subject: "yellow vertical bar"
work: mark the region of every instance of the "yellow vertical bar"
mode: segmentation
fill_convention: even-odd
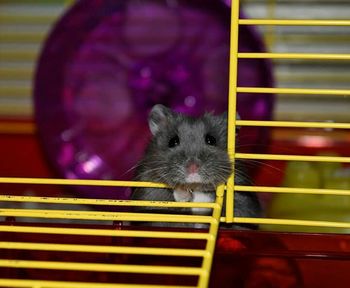
[[[239,17],[239,0],[233,0],[231,3],[231,22],[230,29],[231,33],[230,38],[230,53],[229,76],[229,83],[228,116],[228,153],[232,163],[234,163],[235,147],[235,134],[236,109],[237,87],[237,76],[238,54],[238,33],[239,23],[238,25]],[[235,173],[233,173],[228,180],[227,184],[226,199],[226,223],[232,223],[234,214],[234,177]]]
[[[207,254],[203,257],[202,267],[205,271],[205,273],[202,273],[199,278],[197,287],[204,288],[208,287],[209,283],[210,272],[211,270],[214,253],[217,236],[218,231],[220,223],[220,220],[223,202],[224,190],[225,188],[223,184],[217,188],[216,195],[216,202],[220,206],[213,209],[212,217],[216,219],[216,221],[213,221],[210,225],[209,232],[210,236],[207,241],[206,250]]]

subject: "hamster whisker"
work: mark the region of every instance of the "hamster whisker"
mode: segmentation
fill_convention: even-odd
[[[215,170],[218,171],[225,173],[225,174],[233,172],[231,171],[233,170],[226,168],[228,167],[222,166],[219,166],[215,167]]]
[[[245,185],[243,184],[248,183],[250,185],[254,185],[253,181],[250,179],[249,175],[240,171],[235,171],[235,184],[238,185]]]
[[[133,166],[122,174],[121,176],[124,176],[128,173],[134,170],[142,165],[143,164],[139,163]]]
[[[243,144],[243,145],[238,143],[235,148],[236,148],[237,151],[239,148],[248,147],[256,147],[265,148],[269,146],[265,144]]]
[[[131,171],[136,169],[137,168],[141,167],[145,164],[142,162],[138,162],[138,163],[130,168],[125,172],[121,175],[123,176]],[[159,164],[162,164],[162,161],[156,160],[152,161],[146,162],[151,165],[158,165],[159,167]]]
[[[246,164],[250,164],[252,167],[255,163],[256,168],[257,167],[261,165],[272,169],[273,170],[277,171],[282,173],[283,171],[280,169],[270,164],[268,164],[262,161],[250,159],[247,159],[245,163]]]
[[[144,171],[139,174],[139,178],[147,178],[147,175],[148,177],[150,173],[152,173],[159,174],[156,172],[162,172],[162,168],[160,167],[155,168],[149,169]]]

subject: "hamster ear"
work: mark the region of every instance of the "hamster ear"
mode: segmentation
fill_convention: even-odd
[[[153,135],[155,135],[158,131],[166,126],[170,120],[173,115],[173,112],[168,108],[160,104],[156,104],[152,109],[149,115],[148,120],[150,130]]]

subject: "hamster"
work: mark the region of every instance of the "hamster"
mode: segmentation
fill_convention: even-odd
[[[225,183],[232,172],[233,166],[227,153],[227,113],[217,116],[208,113],[199,118],[195,118],[175,112],[161,104],[157,104],[151,110],[148,121],[150,130],[153,136],[147,148],[144,156],[136,168],[134,180],[139,181],[147,181],[165,183],[172,189],[144,188],[136,188],[132,190],[131,199],[136,200],[193,202],[215,202],[215,188],[220,184]],[[260,213],[259,201],[254,193],[235,192],[235,216],[258,217]],[[210,215],[212,209],[198,208],[170,208],[148,207],[139,207],[135,210],[142,212],[179,214]],[[241,161],[236,160],[235,175],[235,183],[239,185],[248,185],[244,172]],[[179,226],[173,224],[169,224],[165,226]],[[248,226],[242,225],[243,228],[251,228]]]

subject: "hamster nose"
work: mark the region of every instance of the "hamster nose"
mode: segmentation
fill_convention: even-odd
[[[199,165],[195,163],[191,163],[187,166],[187,170],[188,174],[191,174],[198,173],[199,169]]]

